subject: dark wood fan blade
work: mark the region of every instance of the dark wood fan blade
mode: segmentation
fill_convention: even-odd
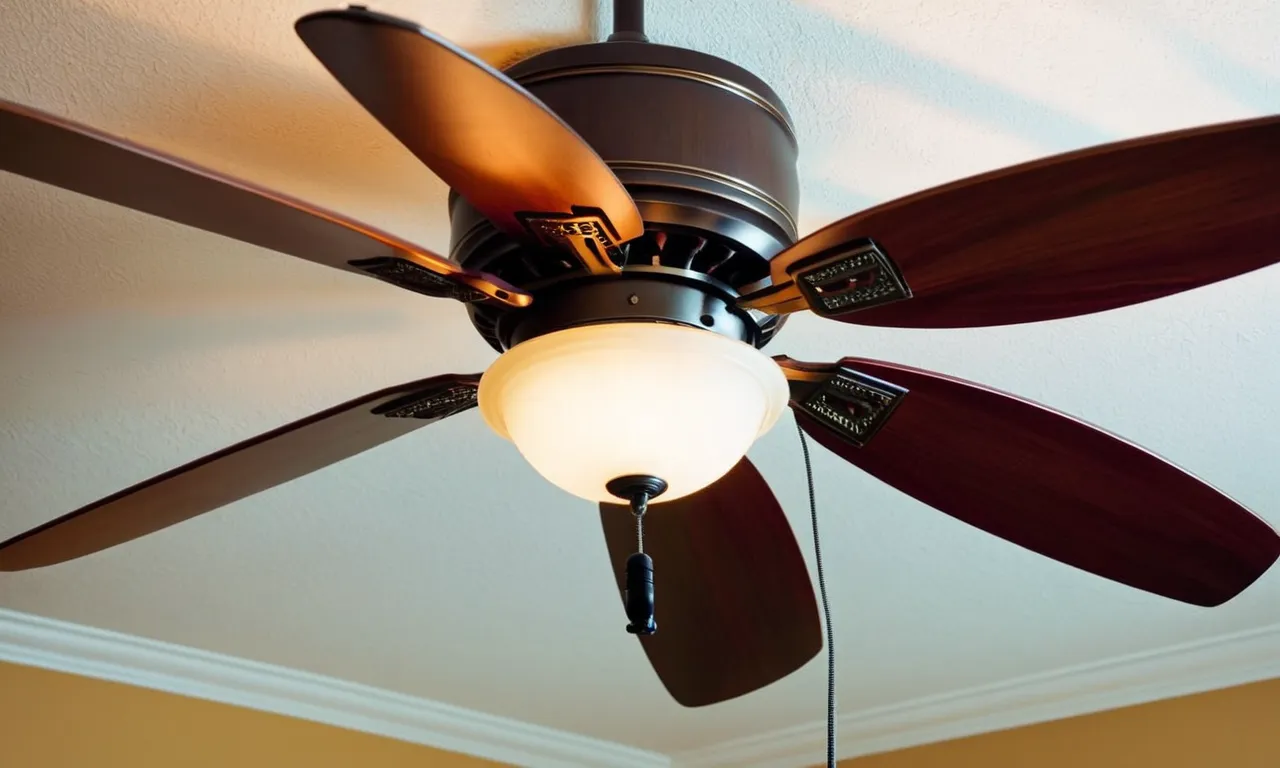
[[[409,21],[359,8],[309,14],[296,23],[296,32],[327,69],[376,118],[435,173],[505,232],[568,247],[594,272],[616,271],[604,252],[643,233],[643,221],[627,190],[591,147],[547,107],[511,79],[460,48]],[[597,249],[587,248],[581,234],[594,238]]]
[[[672,502],[651,504],[644,520],[644,551],[653,558],[657,633],[639,639],[652,665],[671,695],[685,707],[703,706],[734,698],[771,684],[801,667],[822,648],[820,619],[805,563],[785,514],[767,483],[745,457],[733,470],[707,489]],[[625,590],[625,562],[637,546],[635,520],[627,506],[601,504],[601,517],[611,560],[621,590]]]
[[[141,537],[315,471],[474,406],[480,375],[442,375],[378,391],[242,442],[138,484],[0,543],[0,571],[18,571],[67,561]]]
[[[0,100],[0,169],[89,196],[324,265],[374,277],[418,293],[467,301],[491,299],[513,306],[528,306],[530,295],[491,276],[468,270],[426,249],[336,213],[39,110]]]
[[[1032,162],[931,189],[848,217],[803,239],[772,261],[774,286],[744,299],[747,305],[778,313],[809,308],[844,322],[879,326],[937,328],[1005,325],[1080,315],[1143,302],[1236,276],[1280,261],[1280,115],[1124,141]]]
[[[1064,563],[1143,590],[1196,605],[1213,606],[1229,600],[1259,578],[1280,557],[1280,536],[1265,522],[1217,490],[1148,451],[1083,422],[1040,405],[972,383],[891,363],[855,358],[840,361],[847,382],[832,388],[828,382],[836,366],[815,366],[779,358],[792,383],[792,405],[803,428],[820,443],[863,470],[936,509],[1011,542]],[[875,419],[875,397],[867,397],[865,387],[877,388],[877,380],[907,389],[884,419]],[[840,434],[836,426],[846,416],[871,426],[860,447]]]

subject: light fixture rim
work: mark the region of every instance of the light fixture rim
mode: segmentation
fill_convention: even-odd
[[[514,364],[537,365],[536,350],[551,343],[562,345],[566,338],[584,346],[598,344],[599,339],[571,339],[576,336],[596,335],[605,327],[623,334],[642,329],[649,332],[683,335],[690,339],[707,339],[709,347],[718,347],[726,352],[725,356],[754,379],[761,390],[766,408],[756,432],[757,439],[774,426],[788,405],[790,392],[784,372],[771,357],[752,345],[710,330],[678,323],[647,320],[643,321],[615,321],[573,326],[529,339],[505,352],[489,367],[481,378],[478,393],[478,409],[489,428],[504,439],[511,440],[500,406],[501,392],[519,378],[519,374],[505,375]],[[644,360],[637,360],[636,365],[644,365]],[[503,387],[495,392],[494,385]]]

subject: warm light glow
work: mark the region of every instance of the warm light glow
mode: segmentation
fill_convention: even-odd
[[[486,421],[496,433],[511,440],[533,467],[549,481],[575,495],[593,501],[618,501],[604,489],[609,480],[624,475],[649,474],[670,484],[661,501],[674,500],[712,484],[734,466],[754,442],[775,423],[788,401],[788,385],[778,365],[755,348],[709,331],[660,323],[612,323],[574,328],[534,338],[508,351],[486,371],[479,386],[479,406]]]

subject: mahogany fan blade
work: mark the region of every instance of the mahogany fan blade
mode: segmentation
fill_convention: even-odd
[[[786,268],[825,251],[871,238],[900,269],[913,298],[838,315],[837,320],[863,325],[932,328],[994,326],[1075,316],[1143,302],[1230,278],[1280,261],[1280,115],[1119,142],[1031,162],[938,187],[855,214],[799,241],[773,261],[775,283],[786,278]]]
[[[805,665],[822,647],[820,618],[804,560],[784,513],[768,484],[745,457],[733,470],[707,489],[673,502],[651,504],[644,518],[644,549],[654,562],[656,633],[639,639],[650,661],[668,691],[682,705],[692,707],[708,705],[740,696],[771,684]],[[612,564],[620,589],[625,591],[625,562],[637,546],[635,521],[627,505],[601,504],[601,517]]]
[[[517,83],[469,53],[412,22],[360,8],[312,13],[296,22],[296,33],[346,90],[436,174],[504,231],[521,237],[529,234],[518,218],[519,214],[570,213],[576,206],[601,210],[622,242],[643,234],[642,219],[628,192],[596,152],[563,121]]]
[[[18,571],[68,561],[141,537],[315,471],[474,406],[479,375],[443,375],[380,390],[239,443],[138,484],[0,543],[0,571]]]
[[[1196,605],[1215,606],[1232,598],[1257,580],[1280,556],[1280,538],[1266,522],[1212,487],[1148,451],[1079,420],[1018,397],[944,375],[874,360],[847,358],[840,364],[909,390],[883,426],[861,449],[843,440],[799,408],[794,409],[803,429],[820,443],[863,470],[936,509],[1011,542],[1064,563],[1143,590]]]
[[[467,300],[490,298],[514,306],[527,306],[532,300],[527,294],[491,276],[467,270],[426,249],[336,213],[39,110],[0,100],[0,169],[169,220],[346,271],[370,275],[423,294]]]

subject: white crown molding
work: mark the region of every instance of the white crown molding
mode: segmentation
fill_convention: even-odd
[[[0,660],[113,681],[285,715],[530,768],[669,768],[671,762],[664,755],[402,694],[285,668],[11,611],[0,608]]]
[[[300,718],[530,768],[801,768],[821,761],[826,723],[822,721],[726,742],[671,757],[626,746],[332,678],[36,616],[0,609],[0,660],[118,682]],[[1226,687],[1280,676],[1280,623],[1253,630],[847,714],[839,719],[840,758],[844,759]]]
[[[843,759],[946,740],[1280,677],[1280,623],[1266,627],[1064,669],[843,715],[838,720],[839,757]],[[827,727],[824,721],[738,739],[672,756],[675,768],[709,768],[728,765],[737,768],[800,768],[822,762]]]

